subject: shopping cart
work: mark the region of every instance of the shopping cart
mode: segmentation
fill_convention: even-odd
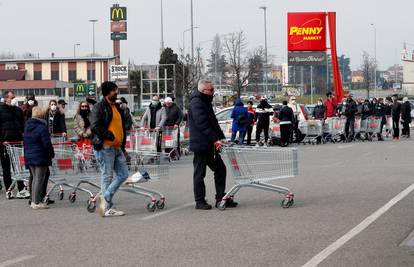
[[[280,139],[281,137],[280,126],[280,122],[278,121],[271,120],[269,127],[270,131],[270,136],[273,140],[273,138]]]
[[[8,199],[11,199],[12,192],[17,182],[22,181],[28,184],[28,179],[30,175],[29,171],[26,167],[24,153],[23,142],[5,142],[3,144],[9,156],[11,164],[11,168],[10,172],[11,172],[12,183],[9,188],[5,188]]]
[[[190,133],[188,125],[182,125],[180,129],[180,144],[181,154],[185,155],[189,155],[190,154],[189,147]]]
[[[159,131],[151,129],[147,129],[141,128],[136,131],[136,137],[137,143],[134,151],[140,150],[138,151],[158,152],[162,151],[161,150],[161,142],[160,138],[159,138],[161,134]]]
[[[378,133],[379,135],[381,130],[381,125],[382,119],[381,117],[371,116],[367,118],[367,132],[370,142],[374,137],[378,137]]]
[[[219,209],[224,210],[226,201],[233,198],[236,193],[243,187],[251,187],[279,193],[285,195],[280,205],[284,208],[288,208],[292,206],[294,202],[294,194],[287,188],[270,184],[266,182],[273,180],[293,177],[298,175],[298,155],[297,148],[271,148],[239,147],[225,147],[223,150],[227,156],[228,161],[234,177],[235,184],[227,193],[223,198],[219,205]]]
[[[383,137],[387,138],[391,138],[392,137],[393,127],[393,121],[392,116],[386,116],[385,132],[385,136]]]
[[[346,118],[342,117],[333,117],[331,118],[327,118],[323,126],[324,139],[327,141],[329,140],[335,143],[339,141],[344,140]]]
[[[308,120],[306,121],[300,121],[298,126],[301,133],[305,136],[303,140],[302,141],[303,143],[316,144],[320,141],[322,140],[323,130],[322,125],[323,125],[321,120]]]
[[[162,131],[161,142],[161,150],[166,152],[171,160],[179,160],[178,141],[179,128],[169,127],[164,127]]]
[[[165,179],[169,177],[169,172],[170,162],[169,157],[162,153],[158,153],[150,154],[146,151],[142,152],[137,151],[129,153],[131,159],[128,163],[129,177],[124,184],[119,190],[130,193],[146,197],[150,199],[150,201],[147,205],[147,211],[154,212],[156,208],[161,209],[165,208],[165,196],[160,192],[139,185],[139,184],[155,180]]]
[[[126,132],[126,140],[125,147],[126,151],[135,151],[137,148],[138,143],[137,140],[137,130],[130,130]]]
[[[226,139],[227,140],[231,140],[232,132],[232,122],[230,121],[225,121],[227,122],[223,122],[219,123],[220,127],[223,132]]]
[[[51,142],[54,143],[64,143],[66,140],[66,135],[64,134],[52,134],[50,135],[51,139]]]

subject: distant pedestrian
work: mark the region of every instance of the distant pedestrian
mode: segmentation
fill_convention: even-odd
[[[48,109],[46,110],[45,119],[47,123],[49,134],[53,135],[57,135],[61,136],[66,137],[67,130],[66,127],[65,116],[62,112],[58,107],[58,104],[56,100],[50,100]]]
[[[326,109],[324,105],[323,104],[322,98],[320,98],[317,103],[317,104],[314,109],[312,114],[313,118],[319,120],[323,120],[325,117]]]
[[[325,118],[330,118],[335,116],[335,113],[337,108],[337,104],[335,99],[333,96],[332,92],[328,92],[326,95],[327,98],[324,103],[325,109]]]
[[[403,128],[401,137],[409,138],[410,136],[410,124],[412,119],[411,118],[411,107],[410,102],[409,102],[407,97],[405,97],[403,98],[403,102],[401,105],[401,121]]]
[[[95,151],[95,156],[99,164],[101,172],[101,194],[98,200],[98,208],[99,214],[103,217],[123,216],[125,213],[114,208],[112,200],[115,194],[128,177],[128,168],[126,162],[125,151],[126,135],[123,112],[115,103],[117,99],[118,91],[118,87],[114,82],[107,82],[102,83],[101,88],[103,100],[95,105],[91,113],[91,130],[93,135],[92,140]]]
[[[246,132],[245,132],[247,135],[246,144],[249,145],[251,144],[251,137],[253,129],[256,119],[256,112],[254,108],[253,107],[253,102],[248,100],[247,105],[248,119],[248,123],[246,127]]]
[[[198,84],[198,90],[194,90],[191,95],[188,115],[190,135],[190,150],[194,152],[193,164],[194,168],[193,178],[194,194],[196,204],[195,209],[208,210],[213,207],[207,203],[204,179],[206,175],[206,169],[207,165],[214,173],[216,193],[216,208],[225,195],[226,177],[226,167],[220,155],[219,150],[221,150],[222,142],[225,138],[216,118],[212,105],[214,94],[214,88],[211,81],[201,80]],[[226,203],[226,207],[236,207],[238,203],[229,198]]]
[[[175,102],[174,104],[172,97],[166,97],[164,101],[165,107],[166,118],[165,123],[165,127],[169,127],[171,129],[177,130],[177,151],[179,155],[181,154],[180,147],[180,129],[179,127],[182,121],[184,116],[182,111],[178,106]],[[168,150],[166,150],[166,152],[171,152]]]
[[[23,112],[24,121],[26,122],[27,120],[31,118],[32,114],[32,111],[33,107],[38,106],[38,102],[35,98],[35,96],[34,94],[30,94],[26,96],[25,102],[21,107],[21,108]]]
[[[58,99],[58,107],[61,113],[65,114],[65,109],[68,104],[64,99],[60,99],[59,101]]]
[[[293,110],[286,104],[288,104],[286,100],[283,100],[283,105],[279,112],[280,127],[281,137],[281,141],[280,143],[282,147],[288,146],[292,129],[292,124],[294,119],[294,115]]]
[[[126,131],[129,131],[133,129],[134,123],[130,109],[129,109],[127,100],[123,97],[121,97],[120,100],[120,108],[124,111],[125,123],[125,127]]]
[[[248,123],[248,119],[249,115],[247,110],[244,106],[243,101],[242,103],[241,99],[236,99],[234,105],[234,107],[232,111],[231,118],[233,119],[232,124],[232,131],[231,142],[234,143],[236,138],[238,132],[238,144],[241,145],[243,144],[244,134]]]
[[[166,114],[165,109],[161,104],[158,96],[153,96],[151,103],[147,109],[146,109],[144,114],[141,120],[141,126],[147,129],[155,130],[159,130],[164,126],[166,119]]]
[[[260,139],[262,131],[264,132],[265,143],[264,143],[266,146],[269,138],[270,117],[273,113],[272,106],[268,103],[266,98],[262,98],[261,102],[259,104],[256,109],[256,115],[257,120],[256,129],[256,146],[260,146]]]
[[[399,131],[399,127],[401,112],[401,105],[398,101],[398,95],[396,94],[395,93],[392,97],[392,102],[393,100],[392,106],[391,113],[392,111],[393,129],[393,139],[395,140],[399,140],[400,133]]]
[[[52,160],[54,156],[54,151],[51,140],[45,120],[43,119],[44,115],[42,110],[39,106],[32,109],[32,117],[26,123],[24,137],[24,146],[25,164],[30,170],[32,177],[29,181],[31,189],[31,207],[34,209],[48,209],[47,203],[42,202],[47,188],[49,173],[48,167],[52,165]]]
[[[355,125],[355,115],[357,112],[357,105],[355,101],[353,99],[353,95],[350,93],[347,98],[346,103],[344,115],[346,116],[345,132],[345,136],[347,141],[351,141],[354,139],[355,135],[354,127]]]
[[[80,140],[81,141],[85,139],[89,139],[92,135],[92,133],[90,127],[90,120],[89,115],[90,117],[90,111],[89,104],[85,101],[81,101],[78,108],[77,112],[74,118],[74,124],[75,122],[74,128],[75,132]]]

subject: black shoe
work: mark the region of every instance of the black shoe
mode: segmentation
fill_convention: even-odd
[[[234,199],[229,198],[226,202],[225,204],[225,208],[234,208],[238,206],[238,203],[233,200]],[[221,201],[222,200],[217,200],[216,203],[215,207],[218,208]]]
[[[212,209],[212,206],[206,202],[202,202],[200,203],[196,203],[195,209],[205,210],[209,210]]]
[[[55,201],[50,199],[49,199],[46,204],[48,205],[55,204]]]

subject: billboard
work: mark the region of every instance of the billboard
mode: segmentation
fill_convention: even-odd
[[[125,20],[127,19],[127,9],[126,7],[113,6],[110,10],[110,17],[112,21],[116,21]]]
[[[288,51],[326,51],[326,12],[301,12],[299,13],[288,13]]]
[[[326,65],[326,60],[327,60],[325,51],[318,51],[316,52],[289,52],[288,55],[288,64],[293,66],[298,65],[302,65],[300,66],[307,65],[307,66],[314,65],[312,66],[319,65]]]
[[[126,65],[111,65],[110,68],[110,74],[111,80],[122,79],[127,79],[128,77],[128,66]]]
[[[127,30],[127,22],[125,21],[111,21],[111,32],[126,32]]]

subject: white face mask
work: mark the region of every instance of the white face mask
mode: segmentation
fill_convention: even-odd
[[[18,100],[15,98],[14,97],[11,101],[11,105],[14,106],[18,106]]]
[[[296,100],[292,100],[292,104],[295,104],[296,102]]]
[[[343,101],[343,105],[346,105],[346,101]]]
[[[57,106],[54,105],[49,108],[53,111],[56,111],[57,107]]]
[[[318,105],[322,105],[322,102],[318,102]]]
[[[28,100],[28,104],[31,106],[35,105],[34,104],[34,100]]]

